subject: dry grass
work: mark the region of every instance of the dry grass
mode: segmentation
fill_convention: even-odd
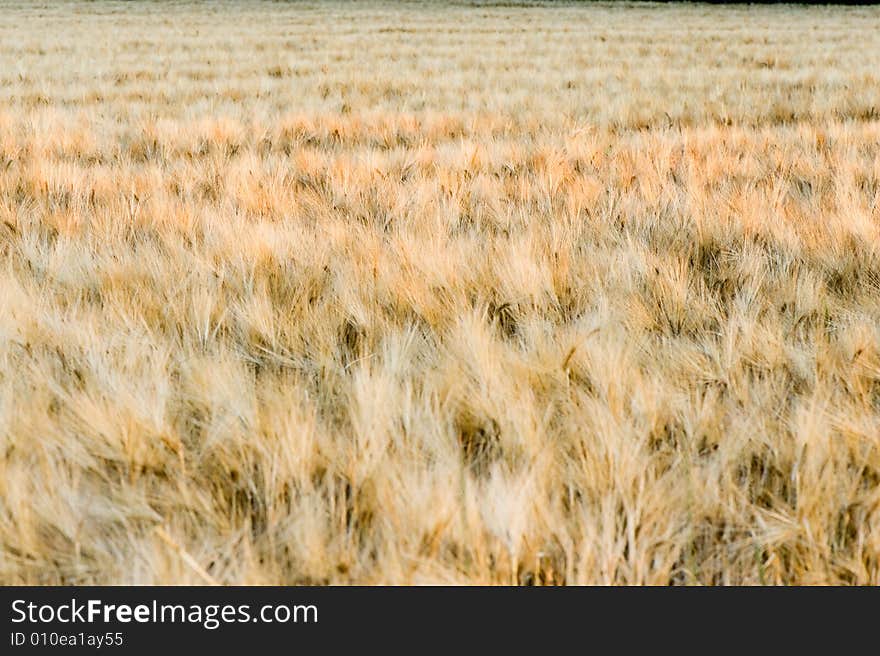
[[[2,3],[0,33],[0,577],[2,583],[760,583],[880,583],[880,9],[587,5],[356,4]]]

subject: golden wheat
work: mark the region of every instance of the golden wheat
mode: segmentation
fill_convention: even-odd
[[[880,583],[880,12],[877,8],[718,7],[611,4],[351,3],[1,3],[0,17],[0,583],[681,583]]]

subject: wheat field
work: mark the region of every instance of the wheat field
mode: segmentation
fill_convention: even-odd
[[[0,584],[880,584],[880,8],[583,3],[397,2],[218,3],[0,2]]]

